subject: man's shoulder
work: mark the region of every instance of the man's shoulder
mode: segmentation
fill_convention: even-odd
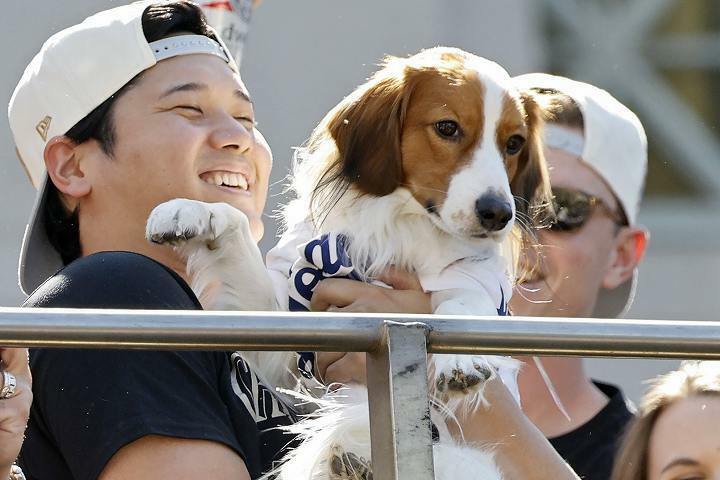
[[[228,354],[224,352],[72,349],[31,349],[30,361],[34,379],[34,397],[27,434],[28,438],[23,448],[23,463],[30,467],[29,472],[34,478],[65,478],[57,472],[70,469],[73,478],[96,478],[109,460],[120,448],[144,436],[155,435],[214,441],[224,444],[242,455],[244,450],[238,442],[224,404],[223,392],[229,390],[230,366]]]
[[[200,303],[186,282],[175,272],[158,262],[141,254],[130,252],[115,251],[98,253],[77,259],[49,278],[29,296],[23,306],[30,307],[75,308],[201,309]]]
[[[71,462],[73,471],[93,470],[86,478],[95,478],[107,461],[124,445],[148,435],[155,435],[212,441],[224,444],[241,455],[254,478],[271,467],[294,437],[283,429],[294,421],[294,412],[270,389],[264,386],[239,353],[230,352],[60,349],[31,350],[31,365],[38,387],[32,409],[29,431],[30,441],[24,449],[24,462],[31,462],[46,454],[42,449],[60,453],[65,460]],[[55,465],[46,468],[61,468]]]

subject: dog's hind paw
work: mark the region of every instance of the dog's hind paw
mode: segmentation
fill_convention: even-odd
[[[328,460],[329,476],[330,480],[373,480],[373,475],[369,461],[351,452],[347,452],[338,445],[333,445],[331,449],[330,456]]]
[[[206,203],[198,201],[185,199],[175,199],[158,205],[151,213],[146,224],[146,239],[154,243],[178,246],[193,241],[205,242],[211,248],[214,241],[227,230],[230,223],[248,223],[247,218],[242,212],[222,203]]]

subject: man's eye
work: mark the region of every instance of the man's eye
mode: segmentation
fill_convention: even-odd
[[[178,109],[187,110],[197,113],[201,115],[203,114],[203,110],[200,108],[195,106],[189,105],[179,105],[174,108]]]
[[[254,119],[250,117],[244,116],[236,116],[235,119],[236,120],[246,126],[255,127],[256,123]]]

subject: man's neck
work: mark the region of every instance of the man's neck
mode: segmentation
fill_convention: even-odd
[[[190,281],[186,271],[186,263],[171,246],[154,244],[144,239],[144,228],[133,228],[134,222],[127,222],[121,231],[117,231],[118,221],[104,228],[100,225],[80,219],[80,238],[82,249],[82,255],[85,256],[104,251],[128,251],[144,255],[155,260],[173,270],[185,280]]]
[[[608,399],[592,382],[585,374],[581,358],[569,357],[539,357],[542,365],[547,374],[558,397],[570,420],[566,418],[554,400],[534,360],[529,356],[520,359],[525,362],[518,377],[519,386],[524,412],[543,433],[546,437],[551,438],[573,431],[594,417],[607,404]]]

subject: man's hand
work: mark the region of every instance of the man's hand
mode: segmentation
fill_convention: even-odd
[[[7,371],[15,376],[16,382],[15,394],[10,398],[0,400],[0,478],[8,478],[11,466],[19,453],[23,440],[32,401],[31,376],[28,361],[28,353],[26,349],[8,348],[0,348],[0,370]]]
[[[311,302],[311,311],[351,312],[356,313],[396,313],[427,314],[432,313],[431,306],[430,294],[424,292],[417,276],[392,268],[377,278],[393,288],[387,288],[347,279],[326,279],[319,283],[315,289]]]
[[[378,278],[393,288],[386,288],[346,279],[327,279],[319,283],[314,292],[311,302],[311,310],[353,313],[405,313],[426,314],[431,313],[430,294],[424,293],[417,276],[392,268]],[[321,352],[316,355],[317,366],[321,381],[327,385],[334,383],[366,383],[366,357],[364,352]]]
[[[357,383],[362,384],[366,384],[366,354],[363,352],[318,352],[316,355],[316,365],[321,382],[325,385]]]

